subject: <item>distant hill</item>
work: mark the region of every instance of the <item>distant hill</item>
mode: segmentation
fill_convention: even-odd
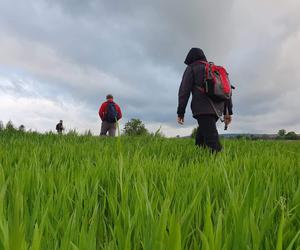
[[[221,139],[222,138],[229,139],[239,139],[244,138],[252,140],[260,140],[258,139],[265,140],[273,140],[277,139],[286,140],[300,140],[300,134],[294,134],[299,137],[297,138],[289,138],[281,137],[283,138],[278,137],[278,134],[261,134],[243,133],[228,133],[224,134],[220,134]],[[176,138],[191,138],[190,134],[185,136],[176,136]]]
[[[228,134],[220,134],[220,136],[221,138],[232,139],[246,138],[253,139],[259,139],[272,140],[277,138],[277,134],[260,134],[242,133],[230,133]],[[178,137],[177,135],[177,138],[189,138],[192,136],[188,135],[186,136],[182,136]]]
[[[237,138],[241,138],[243,137],[253,139],[275,139],[277,138],[277,134],[259,134],[243,133],[232,133],[230,134],[220,134],[221,137],[226,138],[233,138],[231,139]]]

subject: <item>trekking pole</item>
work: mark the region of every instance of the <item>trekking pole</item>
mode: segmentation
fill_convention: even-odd
[[[228,128],[228,124],[227,126],[226,122],[224,118],[225,127],[224,125],[224,130],[227,130]],[[228,108],[226,106],[226,110],[225,115],[228,115]]]
[[[228,128],[228,125],[226,123],[224,129],[225,130],[229,129]]]

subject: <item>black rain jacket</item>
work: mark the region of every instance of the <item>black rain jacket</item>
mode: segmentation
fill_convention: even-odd
[[[184,63],[188,65],[183,75],[182,81],[179,89],[178,100],[178,106],[177,113],[179,117],[184,117],[186,107],[191,93],[192,93],[192,97],[191,108],[194,118],[198,119],[198,116],[205,115],[217,115],[209,100],[207,96],[198,89],[202,86],[204,81],[205,65],[198,61],[207,61],[207,60],[202,50],[198,48],[192,48],[189,52]],[[232,114],[232,103],[231,99],[225,102],[213,103],[216,110],[219,116],[223,114]]]

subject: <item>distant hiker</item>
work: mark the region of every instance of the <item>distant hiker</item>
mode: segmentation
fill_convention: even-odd
[[[186,107],[191,93],[192,93],[192,98],[191,107],[193,116],[197,121],[199,125],[196,136],[196,145],[202,147],[207,147],[213,152],[217,152],[221,151],[222,147],[220,143],[218,132],[216,126],[217,119],[224,117],[225,129],[231,122],[232,109],[231,92],[231,86],[227,77],[227,73],[223,67],[219,67],[212,64],[208,63],[204,53],[200,48],[192,48],[189,52],[184,62],[187,66],[185,70],[179,90],[178,98],[177,121],[181,126],[184,122],[184,116]],[[224,84],[224,86],[217,88],[211,88],[212,81],[218,80],[218,84]],[[211,73],[217,71],[219,71],[214,75]]]
[[[120,108],[119,105],[114,102],[113,97],[110,93],[106,97],[106,102],[102,103],[99,110],[99,115],[102,121],[100,136],[105,136],[108,132],[110,137],[111,136],[115,136],[116,130],[116,122],[122,118],[122,113]]]
[[[56,124],[56,129],[58,134],[62,134],[62,133],[64,129],[63,125],[63,121],[61,119],[57,125]]]

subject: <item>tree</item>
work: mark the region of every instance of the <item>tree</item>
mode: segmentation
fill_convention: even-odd
[[[285,139],[290,140],[295,140],[299,139],[298,135],[293,131],[290,131],[292,132],[288,132],[285,136]]]
[[[286,130],[282,129],[280,129],[277,134],[279,137],[284,137],[286,134]]]
[[[0,131],[4,130],[4,126],[2,121],[0,121]]]
[[[141,120],[137,119],[132,119],[126,123],[124,128],[123,131],[126,136],[138,136],[145,135],[149,134],[147,128],[146,130],[145,126]]]
[[[6,130],[9,131],[15,131],[16,130],[12,122],[13,121],[8,121],[6,125]]]

